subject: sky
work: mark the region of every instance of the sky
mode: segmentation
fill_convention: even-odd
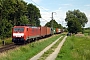
[[[24,0],[25,2],[34,4],[35,5],[39,8],[41,15],[42,18],[40,18],[40,22],[42,23],[39,23],[43,26],[48,22],[50,21],[52,16],[52,12],[53,12],[53,16],[57,23],[58,22],[60,24],[61,24],[65,27],[66,27],[66,23],[65,20],[66,16],[66,12],[68,12],[68,10],[74,11],[72,10],[77,9],[75,10],[79,9],[82,13],[83,11],[86,15],[88,19],[88,23],[84,26],[86,27],[90,27],[90,0]]]

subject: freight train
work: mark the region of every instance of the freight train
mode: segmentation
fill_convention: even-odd
[[[25,26],[14,26],[12,29],[12,42],[17,43],[22,43],[29,42],[38,38],[40,38],[50,36],[53,34],[52,32],[53,32],[51,28],[49,27],[39,27]],[[55,30],[54,28],[54,33],[59,33],[61,33],[61,30],[57,28]]]

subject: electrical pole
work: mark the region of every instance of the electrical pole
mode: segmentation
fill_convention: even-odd
[[[53,11],[52,13],[52,21],[51,26],[53,31]]]
[[[52,18],[51,16],[52,20],[51,24],[52,34],[54,34],[53,31],[53,13],[57,13],[56,12],[52,12]]]

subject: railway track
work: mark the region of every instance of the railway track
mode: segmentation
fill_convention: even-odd
[[[13,49],[17,47],[23,46],[28,44],[30,43],[22,44],[15,44],[14,43],[0,47],[0,53],[2,53],[9,50]],[[29,43],[35,42],[37,41],[32,41]]]
[[[11,49],[13,49],[17,47],[22,46],[27,44],[29,43],[24,44],[17,44],[11,43],[13,44],[6,45],[2,47],[0,47],[0,53],[7,51]],[[31,41],[30,43],[35,42],[37,41]],[[39,41],[42,41],[40,38]],[[50,38],[49,36],[48,38]],[[46,39],[45,37],[44,39]]]
[[[6,45],[0,48],[0,53],[4,52],[8,50],[13,49],[19,46],[20,46],[22,45],[10,44],[8,45]]]
[[[0,47],[0,53],[2,53],[9,50],[13,49],[20,46],[23,46],[30,43],[23,44],[15,44],[14,43]],[[29,43],[35,42],[36,41],[32,41]],[[45,37],[45,39],[46,39],[46,38]]]

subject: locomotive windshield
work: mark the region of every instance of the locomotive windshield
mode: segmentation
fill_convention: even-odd
[[[14,28],[14,32],[24,32],[24,28]]]

